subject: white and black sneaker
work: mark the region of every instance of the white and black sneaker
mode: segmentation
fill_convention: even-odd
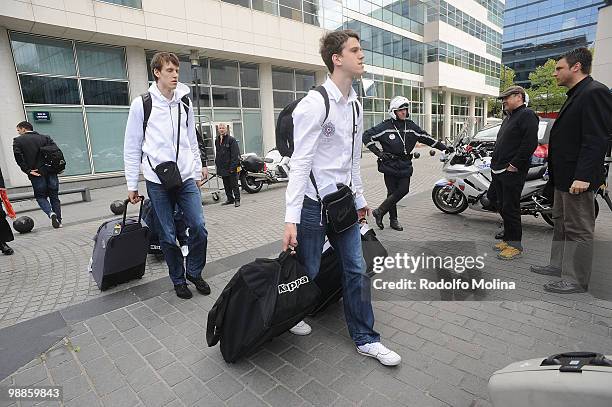
[[[358,353],[362,355],[375,358],[382,364],[386,366],[395,366],[401,364],[401,356],[395,352],[387,348],[379,342],[372,342],[374,343],[369,343],[356,347]]]
[[[311,326],[306,323],[302,320],[289,330],[292,334],[296,335],[301,336],[309,335],[312,331],[312,330]]]
[[[56,229],[61,227],[61,223],[58,218],[56,214],[54,212],[50,212],[52,213],[48,216],[50,217],[53,228],[57,228]]]

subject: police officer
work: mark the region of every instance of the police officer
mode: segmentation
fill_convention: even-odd
[[[383,218],[388,211],[390,218],[390,225],[393,230],[403,231],[402,227],[398,220],[396,203],[402,199],[409,191],[410,179],[413,172],[411,152],[418,141],[440,150],[450,152],[452,148],[446,146],[442,143],[437,141],[430,136],[416,124],[408,118],[409,100],[402,96],[396,96],[391,100],[388,113],[390,118],[363,133],[363,142],[378,158],[378,171],[384,174],[384,179],[387,190],[387,197],[380,206],[372,211],[377,225],[380,229],[384,229]],[[382,151],[377,147],[376,142],[381,145]]]

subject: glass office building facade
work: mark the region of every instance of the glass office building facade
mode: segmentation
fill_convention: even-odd
[[[256,53],[217,52],[210,55],[206,48],[139,39],[116,37],[111,46],[102,42],[107,34],[96,36],[98,27],[92,26],[86,41],[59,35],[57,31],[27,33],[15,28],[3,28],[7,38],[2,40],[13,57],[23,114],[13,116],[28,118],[41,133],[50,134],[61,147],[69,163],[63,177],[74,179],[120,175],[123,168],[123,141],[130,101],[139,96],[154,80],[147,68],[155,51],[174,51],[180,58],[180,81],[190,86],[196,117],[209,146],[209,159],[213,159],[212,140],[215,123],[229,123],[243,153],[265,154],[273,145],[274,123],[282,107],[304,95],[324,78],[325,69],[318,59],[299,60],[276,58],[267,59]],[[466,73],[472,79],[479,73],[483,85],[498,86],[501,46],[500,17],[503,4],[498,0],[469,0],[471,9],[480,8],[478,18],[444,0],[207,0],[206,13],[212,5],[246,18],[244,7],[254,11],[252,16],[278,15],[282,20],[275,19],[286,29],[316,33],[313,44],[325,30],[352,29],[360,35],[365,57],[367,90],[356,80],[355,86],[363,105],[364,126],[368,128],[386,119],[389,101],[400,94],[411,101],[410,113],[412,120],[438,138],[453,137],[474,115],[480,124],[484,122],[483,90],[476,86],[471,89],[451,86],[439,81],[426,87],[427,65],[445,65],[460,75]],[[111,11],[134,16],[146,15],[148,4],[139,0],[96,0],[94,4],[104,5]],[[457,29],[468,36],[460,40],[427,34],[428,24],[444,25],[451,30]],[[192,67],[189,50],[199,52],[197,67]],[[204,0],[184,0],[192,8]],[[465,44],[465,38],[478,44]]]
[[[591,47],[595,38],[598,10],[606,2],[601,0],[507,0],[504,16],[503,48],[502,63],[513,69],[516,73],[516,83],[525,86],[529,86],[529,73],[534,71],[536,67],[542,65],[550,58],[556,59],[565,52],[581,46]]]

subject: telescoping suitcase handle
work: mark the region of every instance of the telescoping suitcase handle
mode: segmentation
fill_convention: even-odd
[[[127,214],[127,206],[130,201],[129,199],[125,199],[123,203],[124,209],[122,221],[122,231],[125,227],[126,220]],[[138,219],[138,223],[141,223],[143,206],[144,201],[145,197],[141,195],[139,195],[140,201],[140,206]]]
[[[564,372],[581,372],[583,367],[587,365],[596,366],[605,366],[612,367],[612,361],[606,358],[603,354],[592,352],[568,352],[550,356],[542,361],[541,366],[560,366],[559,371]]]

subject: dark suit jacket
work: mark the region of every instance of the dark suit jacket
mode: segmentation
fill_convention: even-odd
[[[556,189],[567,192],[574,180],[589,182],[589,190],[594,191],[598,189],[604,181],[604,159],[609,146],[610,138],[612,134],[612,94],[606,86],[588,76],[568,91],[568,98],[562,108],[551,130],[549,145],[549,171],[550,179]]]
[[[237,167],[240,165],[240,153],[238,143],[236,139],[228,134],[223,138],[223,142],[222,144],[219,135],[215,141],[216,153],[215,162],[217,169],[217,175],[222,176],[228,176],[236,172]]]

